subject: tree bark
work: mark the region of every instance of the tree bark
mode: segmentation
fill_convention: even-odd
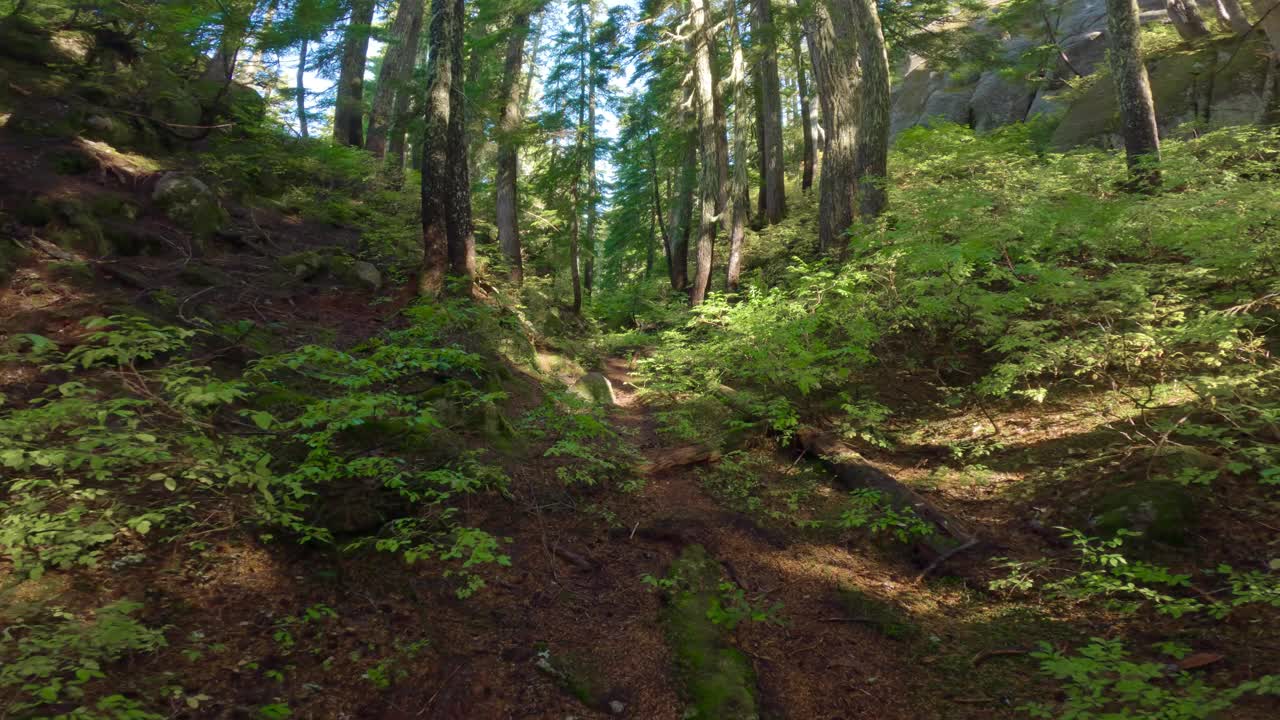
[[[690,0],[691,53],[694,61],[693,78],[699,118],[699,142],[702,161],[700,186],[701,208],[694,281],[690,299],[692,306],[700,305],[705,299],[709,290],[718,222],[723,222],[727,201],[728,174],[724,111],[719,97],[714,30],[711,25],[707,0]]]
[[[1280,0],[1250,0],[1254,11],[1259,17],[1258,24],[1267,36],[1271,44],[1273,57],[1280,58]]]
[[[761,117],[763,123],[760,129],[764,150],[762,185],[764,192],[764,220],[769,224],[779,223],[785,214],[785,162],[783,138],[782,109],[777,57],[778,50],[772,14],[771,0],[754,0],[754,20],[753,33],[759,54]]]
[[[814,139],[811,111],[811,103],[800,36],[797,32],[792,41],[793,60],[797,73],[797,88],[800,105],[799,113],[801,122],[803,143],[802,148],[803,160],[802,183],[802,191],[809,192],[812,187],[816,162],[816,150]]]
[[[385,52],[379,73],[376,92],[371,106],[365,148],[381,159],[386,154],[389,125],[394,122],[393,113],[398,98],[407,94],[415,63],[424,10],[424,0],[401,0],[391,30],[391,40]]]
[[[1201,14],[1195,0],[1166,0],[1166,11],[1171,23],[1184,41],[1191,41],[1208,35],[1209,31]]]
[[[304,38],[300,43],[298,67],[296,74],[296,97],[297,113],[300,135],[304,139],[309,137],[308,128],[306,104],[307,93],[304,80],[308,48],[308,40]]]
[[[871,222],[883,212],[887,203],[887,165],[890,123],[890,80],[886,46],[875,0],[848,0],[858,48],[858,62],[861,71],[858,83],[858,122],[855,155],[854,172],[859,214],[863,222]]]
[[[842,244],[846,232],[851,225],[857,200],[856,177],[854,173],[857,141],[858,104],[856,78],[858,73],[856,49],[853,45],[853,30],[844,0],[826,0],[815,4],[808,26],[816,82],[822,111],[824,135],[822,167],[819,183],[819,250],[825,252]]]
[[[595,264],[599,205],[599,184],[596,163],[596,129],[597,119],[596,96],[596,82],[595,51],[589,51],[589,59],[588,78],[587,165],[586,247],[586,252],[583,282],[585,294],[590,297],[594,287]]]
[[[1239,0],[1213,0],[1216,17],[1221,28],[1225,31],[1229,31],[1239,36],[1243,36],[1249,33],[1252,25]]]
[[[372,0],[352,0],[352,10],[343,43],[343,51],[335,105],[334,122],[334,140],[339,144],[359,147],[363,146],[363,86],[371,26],[376,3]]]
[[[449,264],[448,217],[452,195],[450,191],[451,182],[449,129],[452,109],[454,45],[453,0],[432,0],[429,31],[430,57],[427,68],[427,90],[422,168],[422,210],[424,259],[418,282],[418,294],[437,297],[443,292],[445,272]]]
[[[472,214],[466,114],[465,79],[463,73],[463,45],[465,14],[464,0],[454,0],[454,7],[451,19],[453,26],[451,50],[453,54],[451,66],[452,75],[448,134],[451,176],[449,184],[451,199],[448,216],[448,256],[450,272],[458,283],[458,292],[464,296],[471,296],[476,266],[475,244]]]
[[[749,211],[748,162],[749,162],[747,112],[748,101],[745,82],[746,68],[735,0],[728,0],[728,10],[732,59],[731,83],[734,103],[733,116],[733,173],[729,191],[732,206],[729,233],[729,249],[726,273],[726,287],[729,292],[737,292],[741,271],[741,257]]]
[[[1160,174],[1157,166],[1160,155],[1158,130],[1149,79],[1141,54],[1139,16],[1136,0],[1106,0],[1112,76],[1117,92],[1128,167],[1135,187],[1154,187],[1160,184]]]
[[[691,119],[685,116],[691,127],[684,132],[684,156],[678,172],[677,191],[670,208],[668,225],[670,242],[670,257],[669,270],[672,289],[683,293],[689,288],[688,267],[688,251],[692,228],[692,215],[694,194],[697,184],[698,138],[696,129],[692,126],[696,119]]]
[[[525,43],[530,27],[528,13],[517,13],[513,16],[507,46],[501,92],[504,105],[497,129],[496,190],[495,206],[499,245],[510,267],[510,280],[519,286],[523,280],[522,252],[518,221],[519,132],[523,122],[523,100],[520,82]]]

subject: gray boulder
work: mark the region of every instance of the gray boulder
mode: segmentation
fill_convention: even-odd
[[[375,265],[364,261],[357,261],[352,265],[351,272],[351,277],[360,285],[372,291],[376,291],[381,287],[382,281],[381,273]]]
[[[199,238],[208,238],[224,223],[225,216],[216,196],[206,184],[194,176],[177,172],[169,172],[160,177],[152,193],[152,200],[172,220],[192,232]]]
[[[609,406],[616,405],[616,398],[610,379],[598,372],[590,372],[577,381],[570,389],[576,395],[600,405]]]
[[[1022,121],[1027,117],[1027,112],[1036,94],[1035,89],[1022,82],[1010,80],[998,72],[988,71],[981,76],[970,100],[974,129],[980,132],[990,131],[998,127]]]

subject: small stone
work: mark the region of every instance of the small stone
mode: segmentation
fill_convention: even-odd
[[[625,704],[618,700],[614,700],[609,702],[608,706],[611,713],[615,715],[622,715],[625,710]]]

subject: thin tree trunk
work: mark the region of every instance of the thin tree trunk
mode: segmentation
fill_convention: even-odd
[[[510,266],[510,280],[519,286],[523,280],[522,252],[518,221],[519,132],[523,123],[522,92],[520,82],[525,40],[529,32],[529,14],[518,13],[513,16],[507,46],[501,92],[505,104],[497,127],[496,190],[495,206],[499,245]]]
[[[1250,32],[1252,24],[1238,0],[1213,0],[1215,12],[1218,23],[1223,30],[1232,32],[1239,36],[1244,36]]]
[[[875,0],[848,0],[855,31],[860,69],[858,119],[854,169],[859,214],[864,222],[871,222],[883,212],[887,203],[886,181],[890,123],[890,80],[886,46]]]
[[[669,270],[673,290],[684,292],[689,288],[688,269],[688,250],[692,227],[692,213],[697,182],[698,138],[696,128],[690,127],[684,134],[684,155],[678,174],[677,194],[670,208],[668,227],[671,248]],[[697,123],[694,118],[689,124]]]
[[[529,70],[525,77],[521,98],[521,108],[522,114],[527,114],[528,105],[530,101],[533,81],[537,73],[537,64],[542,38],[542,19],[531,32],[533,39],[529,60]]]
[[[427,90],[422,165],[422,210],[424,259],[418,282],[418,291],[420,295],[439,296],[444,288],[444,276],[449,263],[448,246],[448,218],[451,195],[448,188],[451,180],[449,130],[452,107],[451,102],[454,54],[452,50],[454,24],[452,18],[454,0],[432,0],[429,40],[431,50],[427,70]]]
[[[650,166],[650,174],[652,197],[652,215],[655,220],[656,230],[660,235],[665,257],[670,268],[672,261],[671,237],[665,222],[659,183],[659,168],[656,149],[653,136],[649,137],[648,143]],[[652,266],[652,242],[651,244],[649,266]],[[647,266],[646,277],[648,277],[649,267]]]
[[[352,10],[343,43],[343,52],[335,105],[334,124],[334,139],[339,144],[361,147],[363,143],[363,87],[370,32],[375,6],[374,0],[352,0]]]
[[[421,116],[423,104],[423,92],[412,82],[403,92],[397,92],[392,114],[387,155],[384,165],[394,171],[392,178],[402,176],[406,159],[406,144],[408,127],[412,122],[413,118]],[[415,51],[414,70],[427,62],[426,43],[421,42],[421,36]],[[420,169],[421,153],[416,151],[408,156],[410,168]]]
[[[1132,180],[1137,187],[1152,187],[1160,185],[1160,174],[1157,166],[1160,156],[1158,130],[1149,79],[1141,54],[1139,15],[1136,0],[1106,0],[1112,76],[1117,93],[1127,160]]]
[[[729,250],[726,275],[726,287],[729,292],[735,292],[738,288],[741,271],[741,258],[749,212],[748,161],[747,96],[745,78],[746,70],[735,0],[728,0],[728,10],[732,59],[731,83],[734,103],[733,152],[733,173],[729,191],[732,207],[729,234]]]
[[[458,291],[463,296],[471,296],[476,267],[475,246],[471,205],[466,114],[465,79],[463,75],[463,44],[465,15],[464,0],[453,0],[454,6],[452,17],[453,30],[451,34],[453,58],[450,67],[452,73],[448,135],[451,177],[449,183],[451,200],[447,217],[448,237],[448,259],[451,274],[459,284]]]
[[[812,186],[816,162],[816,150],[814,140],[808,82],[805,67],[805,62],[802,51],[800,34],[796,33],[793,39],[793,61],[796,67],[797,75],[797,88],[800,105],[799,114],[802,127],[802,133],[803,143],[802,147],[803,159],[802,188],[803,192],[809,192]]]
[[[1201,14],[1195,0],[1166,0],[1166,11],[1172,25],[1184,41],[1191,41],[1208,35],[1209,31]]]
[[[764,105],[761,75],[757,64],[753,74],[752,89],[754,104],[754,126],[756,145],[756,168],[760,183],[756,196],[756,228],[758,229],[765,224],[766,207],[767,203],[766,194],[767,159],[768,153],[764,128],[766,124],[763,111]]]
[[[304,80],[308,48],[308,40],[304,38],[300,44],[298,66],[296,74],[296,93],[297,115],[301,138],[309,138],[306,105],[307,93]]]
[[[393,114],[397,99],[407,94],[417,55],[418,42],[423,18],[424,0],[401,0],[391,30],[391,40],[385,52],[378,76],[377,88],[369,115],[366,148],[380,158],[386,154],[389,125],[394,122]]]
[[[694,63],[693,78],[699,117],[699,131],[702,161],[701,176],[701,212],[694,279],[690,302],[695,306],[703,303],[709,290],[718,222],[722,222],[727,203],[728,168],[725,147],[724,114],[718,93],[718,80],[715,65],[717,54],[706,0],[690,0],[691,47]]]
[[[589,68],[588,97],[587,153],[587,187],[586,230],[586,251],[584,281],[585,294],[590,297],[593,290],[598,218],[599,187],[596,163],[596,90],[595,85],[596,69],[594,65],[594,52],[590,53],[592,60]]]
[[[238,56],[245,46],[253,14],[256,9],[256,0],[236,0],[222,4],[222,28],[218,47],[204,71],[203,80],[219,86],[229,85],[235,78]]]
[[[814,69],[823,116],[824,148],[819,186],[819,251],[824,252],[842,245],[845,234],[852,223],[857,200],[855,166],[857,124],[858,120],[857,56],[853,41],[853,32],[845,0],[827,0],[815,4],[809,27]]]
[[[754,0],[754,19],[753,34],[759,55],[760,102],[760,117],[763,123],[760,129],[764,149],[762,185],[764,190],[764,221],[771,225],[780,222],[785,214],[785,161],[783,137],[782,108],[777,56],[778,52],[771,0]]]

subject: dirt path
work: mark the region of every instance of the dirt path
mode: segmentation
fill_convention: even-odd
[[[650,478],[632,504],[630,521],[637,528],[666,529],[688,541],[702,543],[749,595],[763,594],[768,604],[781,603],[785,626],[746,623],[737,632],[738,645],[753,661],[766,714],[782,718],[926,718],[914,697],[911,663],[903,646],[865,625],[847,622],[835,596],[840,582],[862,585],[910,582],[907,574],[886,574],[884,569],[838,546],[790,542],[779,534],[761,532],[747,517],[725,510],[702,489],[695,468],[684,467]],[[626,360],[611,357],[604,372],[613,382],[618,405],[613,418],[649,460],[657,460],[668,450],[657,433],[651,412],[637,399]],[[662,553],[669,562],[680,542],[674,542]],[[676,715],[649,715],[642,712],[641,717],[680,717]]]

